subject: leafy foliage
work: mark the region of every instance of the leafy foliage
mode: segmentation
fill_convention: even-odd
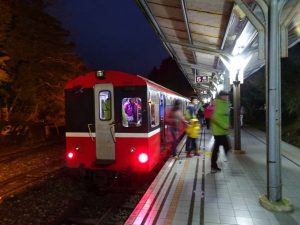
[[[193,89],[190,85],[187,80],[179,69],[175,61],[170,58],[166,58],[168,59],[163,60],[159,68],[154,67],[149,76],[149,79],[161,85],[179,93],[185,96],[190,96],[194,95],[193,90]]]
[[[298,81],[300,80],[300,57],[299,53],[300,49],[300,43],[289,50],[289,57],[281,60],[281,100],[282,122],[282,139],[297,146],[300,146],[299,138],[300,132],[300,92]],[[246,80],[241,89],[242,93],[241,96],[242,98],[241,103],[246,107],[247,111],[246,117],[247,121],[257,125],[265,125],[265,112],[264,108],[266,92],[265,94],[265,72],[263,68]]]
[[[5,61],[9,60],[9,57],[7,56],[2,56],[4,57],[0,57],[0,84],[2,83],[6,83],[11,82],[11,79],[9,75],[5,69],[6,66]]]
[[[283,59],[282,62],[281,68],[282,68],[281,72],[282,86],[282,109],[283,115],[294,117],[294,116],[299,117],[300,113],[300,89],[297,87],[299,86],[298,82],[296,82],[300,80],[300,58],[299,54],[300,48],[300,44],[298,44],[298,45],[292,48],[289,53],[290,54],[289,58]]]
[[[54,18],[45,13],[45,8],[49,1],[37,0],[33,1],[29,0],[1,0],[0,5],[1,12],[0,16],[1,20],[0,27],[0,42],[0,51],[5,52],[5,56],[10,58],[6,63],[3,69],[6,73],[1,81],[0,92],[1,96],[7,104],[9,111],[10,120],[33,121],[45,121],[62,125],[64,124],[64,105],[63,86],[68,80],[81,73],[86,71],[85,63],[75,54],[73,53],[74,45],[67,42],[68,32],[61,28],[60,23]],[[5,95],[1,93],[10,93]]]

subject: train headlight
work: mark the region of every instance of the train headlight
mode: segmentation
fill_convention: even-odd
[[[146,163],[148,160],[148,155],[144,153],[141,153],[138,157],[139,162],[142,163]]]
[[[80,147],[77,145],[76,144],[75,150],[78,151],[80,150]]]
[[[68,154],[67,152],[67,158],[69,159],[73,159],[74,157],[74,153],[73,152],[69,152]]]

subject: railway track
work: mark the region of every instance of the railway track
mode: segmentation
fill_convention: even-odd
[[[77,204],[77,206],[67,213],[62,219],[53,225],[121,225],[125,223],[127,219],[135,208],[138,203],[153,180],[160,170],[160,167],[158,167],[153,174],[149,177],[147,182],[143,181],[143,186],[138,187],[137,182],[129,182],[130,177],[124,176],[122,181],[121,175],[119,181],[114,181],[112,185],[108,189],[107,187],[103,189],[103,184],[98,186],[98,190],[94,191],[97,197],[95,201],[95,195],[87,196],[83,197],[83,201]],[[128,182],[132,184],[128,188]],[[183,151],[183,147],[182,147],[179,154]],[[95,211],[93,213],[89,214],[91,211]]]
[[[10,196],[17,194],[31,186],[32,186],[49,176],[56,173],[64,167],[64,155],[62,149],[62,145],[57,144],[49,143],[49,146],[36,146],[31,149],[23,148],[18,149],[5,154],[0,154],[0,202],[9,197]]]
[[[101,205],[99,200],[98,205],[97,212],[94,212],[93,215],[87,215],[80,211],[84,211],[88,212],[90,208],[88,207],[93,207],[92,205],[88,205],[82,202],[75,208],[74,208],[72,213],[61,219],[61,221],[57,222],[56,225],[114,225],[123,224],[126,220],[135,207],[138,202],[141,198],[145,192],[137,192],[133,194],[111,193],[102,196],[101,201],[107,203]],[[85,200],[92,201],[89,198]],[[109,200],[114,199],[114,202]],[[85,208],[85,210],[80,210],[80,208],[83,209]]]
[[[12,177],[9,177],[8,179],[1,181],[0,188],[0,202],[4,200],[6,198],[22,191],[38,183],[47,177],[48,177],[62,170],[64,166],[62,162],[58,160],[55,164],[49,165],[46,168],[44,165],[27,171]]]
[[[0,154],[0,164],[8,163],[17,159],[19,159],[23,157],[27,157],[29,155],[33,155],[33,154],[47,151],[51,150],[56,147],[61,146],[61,144],[57,144],[49,143],[51,144],[37,146],[30,148],[21,148],[17,150],[9,152],[9,153]]]

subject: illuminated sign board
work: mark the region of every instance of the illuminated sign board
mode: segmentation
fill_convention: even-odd
[[[209,81],[209,76],[197,75],[195,77],[195,83],[208,83]]]

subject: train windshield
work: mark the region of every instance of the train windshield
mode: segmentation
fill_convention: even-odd
[[[99,92],[99,108],[100,106],[99,114],[100,120],[111,120],[111,95],[110,91],[106,90]]]
[[[124,127],[138,127],[142,125],[142,115],[141,102],[141,98],[135,97],[131,97],[133,98],[123,98],[122,101],[122,123]]]

